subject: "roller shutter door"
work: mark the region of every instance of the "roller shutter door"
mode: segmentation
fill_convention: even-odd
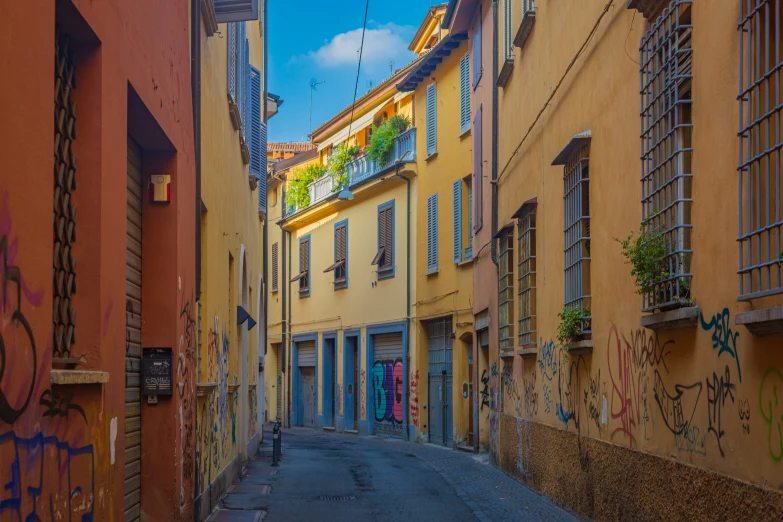
[[[405,376],[403,370],[403,342],[401,333],[374,335],[373,340],[373,358],[372,379],[374,422],[374,434],[385,435],[399,438],[403,437],[403,417],[404,413],[403,400],[403,391],[405,384]]]

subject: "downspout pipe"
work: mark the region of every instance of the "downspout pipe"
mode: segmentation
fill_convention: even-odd
[[[410,316],[411,318],[411,180],[407,177],[401,176],[399,172],[401,164],[398,161],[395,171],[395,176],[405,180],[407,184],[407,230],[406,269],[406,317],[405,321],[406,325],[407,339],[406,351],[404,359],[405,368],[404,369],[405,375],[404,380],[408,378],[410,370],[409,356],[410,352],[408,348],[411,341]],[[407,387],[403,388],[404,401],[403,412],[409,412],[409,395],[405,392]],[[405,439],[409,440],[409,433],[410,427],[405,434]]]
[[[498,61],[499,57],[498,46],[498,0],[492,0],[493,31],[492,50],[493,57],[492,62],[492,107],[491,126],[492,130],[491,147],[491,259],[499,270],[499,264],[497,250],[497,243],[495,239],[498,229],[498,213],[497,209],[498,201],[498,189],[497,185],[498,169],[498,88],[497,83],[499,71],[498,70]]]
[[[195,222],[195,299],[200,301],[201,287],[201,103],[201,47],[200,43],[201,35],[201,2],[195,0],[191,5],[190,35],[191,39],[190,45],[191,57],[191,92],[193,119],[195,174],[195,210],[194,214]],[[200,520],[201,507],[196,505],[195,499],[199,498],[199,480],[194,480],[194,499],[193,514],[195,522]],[[195,432],[198,433],[198,416],[194,414],[194,422]],[[200,360],[200,353],[197,353],[197,365]],[[200,342],[196,344],[200,351]],[[197,374],[200,368],[199,364]]]
[[[262,292],[264,340],[263,354],[264,356],[264,369],[266,370],[266,356],[268,349],[268,310],[269,306],[268,299],[270,286],[268,258],[269,210],[267,201],[266,213],[263,220],[263,287],[258,290]],[[267,114],[267,109],[268,69],[267,65],[268,49],[267,6],[267,1],[263,1],[263,33],[262,37],[263,53],[263,88],[262,92],[263,100],[263,120],[265,125],[268,125]],[[265,191],[268,184],[268,173],[265,169],[260,175],[265,177],[267,181],[264,185]],[[263,443],[263,427],[261,430],[261,440]],[[266,150],[262,152],[266,155]],[[260,186],[258,190],[262,190]],[[267,373],[265,370],[265,377]]]
[[[282,265],[282,281],[279,286],[282,286],[282,342],[279,348],[284,351],[281,358],[283,365],[281,370],[287,378],[286,365],[288,361],[287,353],[288,343],[288,310],[287,306],[289,286],[288,279],[288,265],[285,259],[287,255],[287,238],[288,234],[283,227],[287,205],[286,198],[285,184],[283,182],[281,200],[283,217],[278,224],[281,232],[282,249],[280,254],[282,258],[279,264]],[[278,393],[282,393],[286,380],[284,377],[283,381],[277,384]],[[278,412],[278,416],[281,421],[285,421],[284,412]],[[278,402],[283,406],[288,402],[282,400]],[[284,427],[287,424],[283,422]]]

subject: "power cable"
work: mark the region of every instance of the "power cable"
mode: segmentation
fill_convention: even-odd
[[[350,139],[352,123],[355,109],[355,104],[358,92],[358,87],[361,63],[363,52],[363,46],[365,37],[369,4],[369,0],[366,0],[366,4],[364,18],[361,43],[359,53],[359,58],[357,68],[354,96],[352,106],[351,116],[348,130],[347,139]]]

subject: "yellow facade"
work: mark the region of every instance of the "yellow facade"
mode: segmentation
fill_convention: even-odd
[[[662,11],[644,17],[616,2],[611,9],[599,2],[535,2],[534,25],[523,47],[513,46],[511,65],[504,59],[505,11],[501,2],[498,38],[500,72],[508,73],[507,82],[498,92],[498,227],[508,226],[510,279],[512,347],[504,354],[498,344],[490,347],[492,375],[490,395],[499,397],[496,418],[490,423],[493,459],[511,474],[583,517],[614,520],[618,511],[634,518],[661,519],[700,516],[689,485],[699,481],[706,490],[725,499],[721,519],[763,518],[765,503],[780,503],[783,480],[780,397],[783,356],[777,348],[781,338],[767,310],[783,304],[780,294],[754,298],[740,296],[738,269],[738,101],[740,38],[736,3],[708,5],[698,2],[628,2],[637,5],[660,5],[669,24],[676,11],[681,16],[678,36],[683,49],[692,46],[693,63],[679,63],[681,103],[681,126],[692,129],[690,138],[678,133],[682,158],[678,171],[692,175],[692,185],[679,184],[680,198],[692,201],[691,210],[680,215],[693,228],[688,242],[692,305],[673,311],[678,321],[660,311],[646,313],[617,239],[639,231],[642,216],[640,172],[640,42]],[[555,159],[563,152],[586,151],[579,164],[589,198],[581,202],[589,220],[583,249],[586,304],[591,305],[591,333],[569,349],[557,340],[558,317],[567,291],[564,233],[569,210],[564,201],[569,165]],[[519,236],[524,233],[519,211],[535,209],[533,249],[535,326],[530,346],[517,336],[529,330],[521,324],[524,285],[521,264],[527,257]],[[627,491],[641,465],[645,467],[645,495],[598,496],[598,491]],[[512,42],[524,18],[517,9],[510,24]],[[755,316],[767,314],[768,321],[761,333]],[[684,487],[671,489],[662,484],[674,482]]]
[[[240,133],[232,126],[227,99],[227,38],[209,37],[202,31],[201,112],[202,116],[201,181],[202,206],[201,237],[201,296],[199,302],[198,426],[198,470],[199,492],[214,500],[240,470],[242,461],[254,453],[261,436],[259,408],[259,355],[263,356],[264,336],[262,295],[263,281],[263,244],[264,224],[258,213],[258,189],[252,188],[249,167],[243,160],[240,148]],[[245,25],[250,64],[263,71],[263,43],[258,22],[238,22]],[[238,326],[238,306],[246,310],[257,325],[248,330],[249,320]],[[227,24],[219,24],[220,34],[227,34]],[[211,505],[204,499],[201,506],[211,510]]]

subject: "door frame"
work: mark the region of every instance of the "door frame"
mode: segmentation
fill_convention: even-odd
[[[342,392],[343,396],[343,408],[342,413],[337,422],[343,426],[338,431],[343,431],[347,425],[348,420],[345,416],[345,411],[349,399],[346,381],[349,374],[348,361],[348,339],[352,337],[355,341],[356,355],[354,362],[355,375],[360,376],[361,372],[361,331],[358,327],[357,329],[343,330],[343,356],[342,360],[343,366],[343,388]],[[358,411],[354,411],[353,415],[356,421],[353,425],[351,430],[358,431],[361,420],[360,412],[361,408],[360,400],[356,400]],[[354,393],[361,398],[360,379],[356,379],[360,382],[353,382]]]
[[[309,333],[297,334],[292,336],[292,375],[293,379],[292,386],[292,401],[293,407],[291,423],[292,426],[303,426],[303,403],[301,393],[302,378],[301,371],[298,365],[298,352],[300,343],[313,341],[315,344],[316,362],[315,377],[315,396],[314,398],[316,410],[315,414],[317,415],[318,401],[318,332],[311,332]]]
[[[338,401],[332,399],[336,399],[337,369],[338,336],[336,331],[331,331],[322,333],[321,358],[321,366],[323,389],[321,396],[321,415],[316,414],[316,428],[321,429],[325,427],[330,427],[335,428],[337,421],[337,415]],[[333,349],[331,358],[329,358],[329,349],[327,341],[333,341]]]
[[[369,373],[369,362],[374,361],[374,336],[383,334],[398,333],[402,334],[402,346],[403,352],[402,356],[403,370],[403,388],[402,392],[403,398],[403,440],[410,440],[408,429],[408,389],[409,383],[408,370],[408,354],[409,356],[407,324],[404,320],[400,322],[391,323],[369,326],[366,329],[366,358]],[[361,433],[374,434],[374,401],[369,389],[370,385],[369,375],[365,382],[365,386],[368,388],[365,392],[366,412],[366,418],[359,421],[359,430]]]

